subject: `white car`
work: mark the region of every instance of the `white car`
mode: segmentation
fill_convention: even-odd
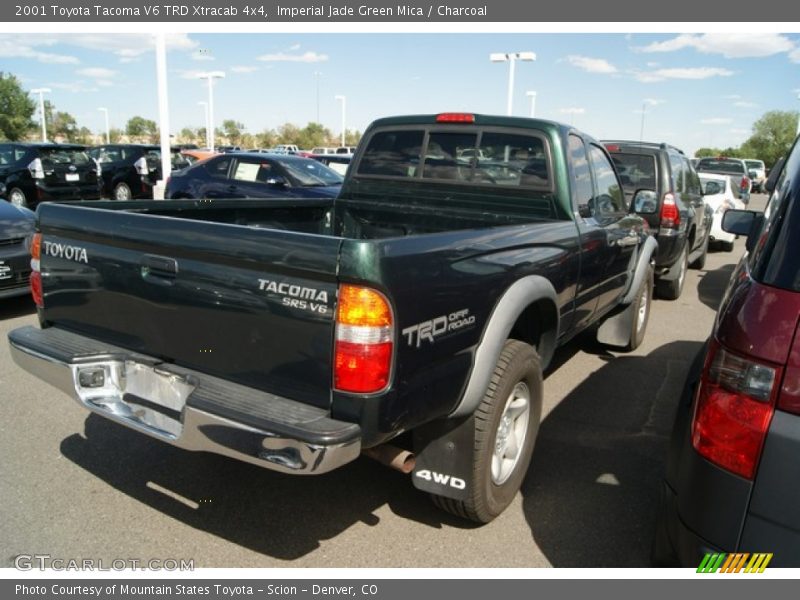
[[[741,192],[738,178],[734,176],[712,174],[708,173],[699,173],[703,191],[703,201],[713,210],[713,218],[709,241],[714,244],[729,252],[733,250],[736,235],[722,231],[721,224],[724,213],[730,209],[744,209],[745,205],[741,198]]]
[[[764,193],[764,185],[766,181],[766,169],[764,161],[753,159],[744,159],[749,172],[754,172],[755,177],[752,177],[753,183],[753,189],[761,193]]]

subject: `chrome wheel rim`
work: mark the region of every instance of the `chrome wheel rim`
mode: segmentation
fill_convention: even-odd
[[[523,382],[518,382],[514,387],[505,404],[495,435],[494,450],[491,463],[491,480],[496,485],[501,485],[507,481],[515,470],[521,456],[527,434],[531,403],[529,387]]]
[[[115,191],[115,198],[118,200],[129,200],[131,197],[131,193],[127,186],[118,186]]]
[[[9,199],[11,204],[20,207],[25,207],[26,203],[25,200],[24,195],[14,190],[10,195]]]

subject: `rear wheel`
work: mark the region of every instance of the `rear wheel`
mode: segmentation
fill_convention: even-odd
[[[690,264],[691,268],[696,269],[703,269],[705,265],[708,251],[709,247],[709,237],[707,234],[703,247],[702,254]]]
[[[720,246],[723,251],[728,252],[732,252],[734,248],[734,242],[728,242],[722,241],[724,242],[720,242]]]
[[[686,244],[676,264],[679,269],[678,276],[671,280],[660,279],[657,288],[660,297],[670,300],[675,300],[680,297],[684,284],[688,267],[688,244]]]
[[[8,198],[10,203],[16,206],[21,207],[26,207],[28,206],[26,197],[23,191],[18,188],[12,188],[9,194]]]
[[[520,341],[508,339],[498,361],[484,397],[474,414],[474,429],[473,468],[466,487],[472,492],[467,500],[456,500],[433,495],[433,502],[442,509],[461,517],[481,523],[488,523],[500,514],[514,499],[528,470],[540,421],[542,401],[542,379],[540,359],[533,346]]]
[[[122,201],[130,200],[132,197],[132,193],[128,185],[123,182],[119,183],[115,186],[113,195],[115,200]]]
[[[653,272],[650,268],[647,275],[640,285],[636,298],[633,303],[632,309],[634,313],[631,328],[630,340],[626,349],[629,351],[635,350],[642,342],[645,336],[647,325],[649,320],[653,291]]]

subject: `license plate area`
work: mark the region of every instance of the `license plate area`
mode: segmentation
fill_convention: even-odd
[[[6,264],[5,261],[0,261],[0,280],[5,280],[12,279],[14,275],[13,270],[11,266]]]
[[[196,387],[183,377],[154,366],[130,361],[103,361],[72,366],[73,379],[78,397],[88,408],[151,434],[169,439],[179,439],[183,429],[182,414],[188,397]]]
[[[80,175],[77,173],[69,173],[65,174],[65,180],[68,182],[76,182],[80,180]]]

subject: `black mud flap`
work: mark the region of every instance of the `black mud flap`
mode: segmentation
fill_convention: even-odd
[[[458,500],[466,500],[470,494],[468,486],[472,476],[475,441],[474,434],[474,416],[459,419],[442,419],[427,424],[414,430],[413,440],[416,459],[416,465],[412,475],[415,488],[437,495]]]

